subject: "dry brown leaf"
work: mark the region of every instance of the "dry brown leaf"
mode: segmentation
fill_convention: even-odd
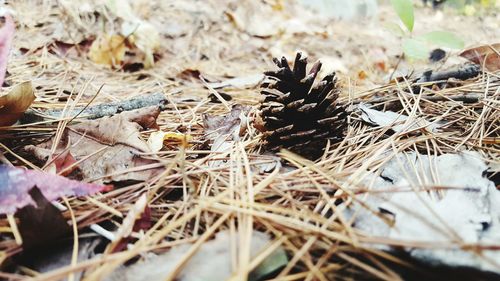
[[[74,177],[87,180],[97,180],[94,182],[105,182],[131,180],[137,180],[141,181],[149,179],[157,173],[158,169],[149,169],[142,171],[130,171],[125,173],[128,169],[156,163],[156,161],[138,156],[142,152],[149,151],[147,143],[140,138],[140,129],[145,128],[152,128],[157,126],[156,119],[159,114],[159,109],[150,107],[127,112],[95,120],[85,121],[76,125],[68,127],[65,131],[62,139],[58,144],[55,154],[59,154],[68,147],[71,154],[78,162],[78,173],[73,173]],[[51,153],[53,139],[36,146],[32,145],[25,147],[26,151],[32,154],[41,161],[46,161],[53,157]]]
[[[493,44],[483,45],[467,49],[460,54],[460,56],[465,58],[477,64],[481,65],[485,68],[490,71],[495,71],[500,69],[500,43]]]
[[[234,142],[238,140],[244,134],[247,129],[247,115],[251,107],[237,104],[238,105],[233,106],[230,113],[224,116],[203,115],[205,132],[207,140],[211,141],[211,152],[226,152],[232,148]],[[210,164],[213,168],[219,166],[225,161],[215,161]]]
[[[161,111],[155,106],[154,109],[148,108],[138,110],[128,111],[110,117],[107,116],[97,120],[85,121],[70,127],[69,129],[108,145],[123,144],[136,148],[141,151],[145,152],[149,151],[149,147],[140,136],[140,130],[143,128],[157,128],[156,119]]]
[[[112,67],[117,67],[123,62],[127,48],[125,44],[125,40],[126,40],[123,36],[115,34],[112,35],[104,34],[98,37],[92,44],[89,51],[89,57],[94,63],[106,65]]]
[[[32,103],[35,99],[35,97],[31,82],[27,81],[22,83],[15,86],[9,93],[5,95],[0,97],[0,126],[9,126],[15,123],[19,119]]]
[[[242,135],[246,128],[245,116],[249,111],[250,107],[238,104],[233,107],[228,115],[224,116],[218,116],[204,115],[204,126],[207,139],[215,140],[222,136],[228,140],[237,138]]]

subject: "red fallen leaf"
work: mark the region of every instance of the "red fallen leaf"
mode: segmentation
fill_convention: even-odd
[[[28,194],[36,204],[36,206],[28,205],[18,210],[16,214],[20,221],[19,228],[23,243],[23,249],[29,249],[38,246],[46,245],[48,243],[55,243],[54,239],[60,238],[69,233],[71,233],[71,228],[66,221],[59,210],[54,206],[45,198],[40,190],[35,185],[28,193]]]
[[[479,46],[467,49],[460,54],[460,56],[465,58],[473,62],[482,66],[490,71],[495,71],[500,69],[500,43],[495,43],[497,44],[485,45]]]
[[[13,20],[10,15],[6,15],[0,18],[0,23],[2,26],[0,29],[0,85],[2,85],[4,81],[7,66],[7,62],[8,56],[10,51],[15,30],[15,25]]]
[[[17,209],[34,203],[28,193],[35,185],[39,188],[43,195],[47,200],[52,201],[64,196],[82,196],[92,194],[101,191],[109,190],[109,186],[86,183],[72,180],[59,176],[43,172],[8,166],[6,165],[0,165],[0,214],[13,214]]]
[[[76,169],[78,168],[78,166],[74,164],[78,161],[74,158],[71,153],[70,150],[67,150],[54,157],[53,165],[54,164],[56,169],[56,173],[62,175],[62,176],[66,176],[70,174]]]

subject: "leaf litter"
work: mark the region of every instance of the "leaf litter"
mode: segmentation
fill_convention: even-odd
[[[35,158],[42,162],[49,163],[55,159],[59,159],[65,153],[69,153],[74,160],[72,164],[75,171],[75,177],[81,180],[93,181],[101,183],[106,182],[130,180],[144,180],[149,179],[159,172],[157,166],[135,172],[124,172],[130,169],[148,165],[152,166],[159,161],[139,155],[151,151],[146,141],[141,138],[140,131],[144,128],[157,128],[156,119],[161,111],[158,107],[147,107],[125,112],[109,117],[105,117],[94,120],[83,121],[77,124],[68,126],[63,132],[59,143],[57,143],[54,150],[54,139],[37,145],[29,145],[25,147],[25,151],[32,154]],[[62,167],[57,167],[60,171]]]
[[[87,239],[105,238],[106,243],[82,260],[75,258],[80,247],[74,244],[65,250],[71,261],[43,273],[14,262],[23,251],[17,220],[9,215],[0,218],[0,244],[1,278],[20,279],[33,276],[41,280],[56,280],[73,276],[81,280],[101,280],[119,273],[133,279],[144,268],[157,269],[169,279],[193,277],[197,272],[191,266],[222,262],[225,272],[215,272],[236,280],[257,280],[250,273],[265,257],[285,251],[270,262],[268,278],[298,280],[331,280],[337,277],[395,279],[410,274],[417,277],[453,272],[456,266],[468,265],[461,277],[481,277],[498,271],[497,267],[484,267],[477,260],[494,254],[499,243],[495,237],[485,245],[481,240],[464,242],[454,236],[444,236],[448,248],[461,248],[461,264],[441,252],[431,239],[414,243],[392,228],[387,236],[377,237],[364,230],[376,217],[397,224],[424,216],[434,225],[446,228],[447,212],[441,213],[442,206],[466,204],[497,198],[491,184],[498,172],[498,72],[489,70],[459,82],[451,79],[416,81],[430,68],[426,61],[411,63],[401,57],[401,38],[381,28],[396,14],[381,4],[376,14],[355,16],[353,21],[327,21],[299,3],[277,1],[255,2],[188,1],[130,2],[131,17],[98,1],[53,3],[45,6],[28,1],[15,1],[7,5],[16,12],[14,19],[18,29],[9,60],[6,84],[14,86],[30,80],[37,97],[30,107],[43,119],[25,121],[2,128],[1,143],[2,162],[58,174],[94,184],[112,183],[116,188],[91,195],[47,198],[59,211],[74,235]],[[324,58],[325,72],[336,70],[343,88],[337,102],[353,107],[363,103],[384,114],[391,111],[398,115],[439,125],[437,130],[403,130],[396,133],[388,131],[393,121],[374,127],[353,112],[344,140],[326,146],[324,155],[313,163],[286,151],[269,154],[262,145],[260,132],[255,127],[255,110],[262,101],[255,84],[259,73],[272,69],[270,58],[284,55],[289,59],[301,48],[311,61]],[[397,168],[386,178],[390,161],[402,155],[414,155],[426,161],[398,161],[407,164],[402,174],[416,171],[443,156],[464,161],[458,152],[472,150],[483,163],[479,168],[469,169],[456,178],[488,185],[488,194],[455,193],[447,181],[426,181],[429,177],[439,179],[450,177],[453,163],[443,162],[446,168],[418,174],[415,185],[430,194],[401,187],[403,178]],[[483,22],[447,9],[438,11],[417,8],[415,30],[419,34],[436,28],[460,33],[467,45],[483,45],[498,37],[498,15],[485,13]],[[103,34],[121,36],[127,49],[123,62],[111,67],[115,59],[108,54],[103,67],[88,59],[89,47]],[[384,205],[381,209],[369,199],[381,194],[414,202],[418,196],[427,196],[416,213]],[[474,215],[474,222],[457,222],[475,237],[480,236],[486,219],[487,209],[467,207],[467,218]],[[162,111],[122,107],[122,102],[150,95],[163,95]],[[444,60],[430,66],[434,73],[466,61],[451,51]],[[114,109],[89,121],[82,110],[111,103]],[[153,36],[149,51],[134,44],[141,35],[159,33],[159,46]],[[217,243],[224,250],[220,260],[198,255]],[[174,133],[174,137],[190,136],[189,144],[163,142],[165,133]],[[264,235],[267,247],[255,256],[255,232]],[[49,52],[58,41],[70,45],[72,52]],[[177,258],[171,268],[155,266],[168,256]],[[147,142],[156,131],[160,134],[153,151]],[[135,24],[123,25],[125,21],[148,23],[143,31]],[[370,180],[381,183],[382,190],[373,189]],[[124,66],[141,63],[131,72]],[[147,126],[132,117],[149,119]],[[498,225],[498,218],[491,216],[491,226]],[[147,69],[146,57],[155,64]],[[414,267],[415,259],[426,268]],[[225,99],[220,89],[232,99]]]

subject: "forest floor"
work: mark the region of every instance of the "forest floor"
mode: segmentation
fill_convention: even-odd
[[[34,248],[27,248],[20,216],[0,215],[0,279],[20,280],[29,276],[42,280],[58,280],[66,277],[78,280],[218,280],[262,280],[411,279],[404,275],[421,276],[429,264],[402,249],[459,249],[490,261],[499,254],[482,253],[482,248],[498,252],[499,240],[484,244],[463,238],[459,229],[439,242],[371,233],[356,220],[356,213],[365,206],[374,217],[385,217],[384,209],[366,201],[384,168],[401,154],[433,157],[470,151],[480,160],[492,182],[498,184],[500,119],[500,72],[486,70],[466,81],[452,78],[439,83],[415,84],[426,70],[442,71],[467,63],[458,50],[446,50],[446,58],[435,63],[427,59],[413,60],[403,57],[403,36],[390,27],[400,19],[388,4],[381,4],[375,17],[340,21],[322,17],[292,1],[132,1],[129,9],[109,0],[107,6],[97,1],[23,1],[6,1],[17,25],[3,89],[4,94],[24,81],[31,81],[36,98],[27,113],[39,117],[1,128],[5,135],[0,136],[1,162],[106,186],[106,191],[78,197],[64,197],[55,204],[72,228],[65,235],[54,237],[41,235]],[[261,101],[260,87],[265,71],[277,70],[271,58],[286,56],[291,63],[298,50],[307,56],[310,64],[318,60],[323,63],[319,77],[335,71],[342,89],[338,101],[351,111],[343,141],[330,144],[323,156],[314,162],[287,151],[268,151],[255,124]],[[414,36],[437,30],[451,31],[464,41],[466,48],[500,41],[500,12],[478,10],[470,16],[449,7],[434,9],[419,5],[415,12]],[[121,118],[89,121],[83,115],[70,113],[110,102],[120,104]],[[359,104],[368,104],[379,113],[393,111],[407,116],[402,130],[396,130],[390,122],[366,122],[371,114]],[[149,107],[127,116],[129,100],[156,94],[161,96],[160,113]],[[420,179],[417,188],[426,188],[426,193],[446,194],[446,180]],[[451,266],[471,267],[500,274],[499,264],[493,260],[490,265],[451,262]],[[453,177],[438,169],[429,173],[440,178]],[[158,257],[167,257],[169,265],[159,266]],[[492,217],[493,224],[500,224],[500,217]],[[83,127],[89,134],[75,134]],[[418,176],[420,167],[410,167]],[[50,226],[37,231],[51,232]],[[449,267],[445,258],[436,258]],[[446,228],[446,218],[438,222]],[[57,118],[46,113],[59,112]],[[265,259],[267,268],[258,264]]]

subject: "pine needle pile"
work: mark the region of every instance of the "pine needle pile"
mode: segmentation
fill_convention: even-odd
[[[401,69],[406,60],[399,60],[401,37],[382,38],[383,21],[368,25],[345,23],[315,22],[316,15],[298,6],[299,1],[142,1],[130,2],[137,17],[158,27],[162,47],[154,52],[155,66],[134,71],[118,67],[137,64],[125,61],[113,66],[99,65],[90,60],[88,41],[120,34],[124,38],[136,29],[122,35],[119,18],[100,1],[40,1],[6,1],[16,13],[16,37],[8,64],[8,73],[2,92],[28,80],[32,83],[36,98],[29,111],[45,113],[43,120],[0,128],[0,160],[6,167],[68,176],[68,167],[88,171],[79,182],[112,185],[112,189],[83,196],[65,196],[52,201],[67,227],[63,237],[41,241],[44,247],[40,257],[33,256],[24,243],[18,214],[0,214],[0,280],[136,280],[164,270],[149,280],[188,280],[185,275],[205,272],[192,267],[192,260],[217,273],[226,269],[231,277],[212,280],[401,280],[411,275],[416,280],[453,279],[454,275],[438,276],[397,254],[402,251],[459,249],[479,258],[499,245],[460,240],[454,231],[445,231],[442,242],[417,241],[377,235],[359,229],[358,216],[361,211],[390,225],[392,217],[378,205],[368,206],[364,200],[421,190],[437,197],[456,191],[430,181],[433,177],[418,177],[425,185],[373,189],[383,180],[382,167],[401,153],[418,153],[433,156],[473,149],[489,167],[482,181],[498,179],[500,152],[500,72],[482,70],[480,76],[441,87],[449,81],[417,83],[411,77],[387,81],[393,68]],[[105,142],[77,129],[88,120],[84,113],[97,106],[116,105],[116,112],[124,111],[123,102],[157,95],[164,103],[154,126],[143,127],[129,122],[131,118],[111,119],[102,131],[112,136]],[[466,16],[455,22],[429,22],[421,29],[473,26],[476,30],[462,29],[468,43],[483,40],[477,29],[495,21],[490,15],[482,21]],[[370,109],[407,117],[384,125],[366,123],[359,109],[361,104]],[[252,279],[250,273],[281,248],[286,259],[273,267],[271,274]],[[224,232],[227,266],[213,266],[221,255],[206,255],[205,248]],[[284,58],[274,61],[279,69],[265,73],[273,56],[284,55],[291,61],[298,46],[318,63],[308,67],[306,58],[299,52],[292,65]],[[29,144],[68,161],[68,165],[26,153]],[[269,238],[262,248],[254,248],[255,231]],[[139,149],[149,141],[160,135],[157,150]],[[484,36],[500,38],[499,30],[484,28]],[[406,173],[426,173],[420,165],[409,166]],[[150,262],[156,257],[167,257],[172,266]],[[428,225],[450,230],[445,220]],[[150,38],[148,32],[134,34],[134,39]],[[213,128],[206,126],[205,116],[212,116]],[[381,9],[381,20],[394,15]],[[54,232],[45,222],[41,231]],[[486,279],[476,273],[471,280]],[[360,208],[348,213],[357,203]],[[417,13],[430,11],[416,8]],[[394,125],[404,128],[395,132]]]

